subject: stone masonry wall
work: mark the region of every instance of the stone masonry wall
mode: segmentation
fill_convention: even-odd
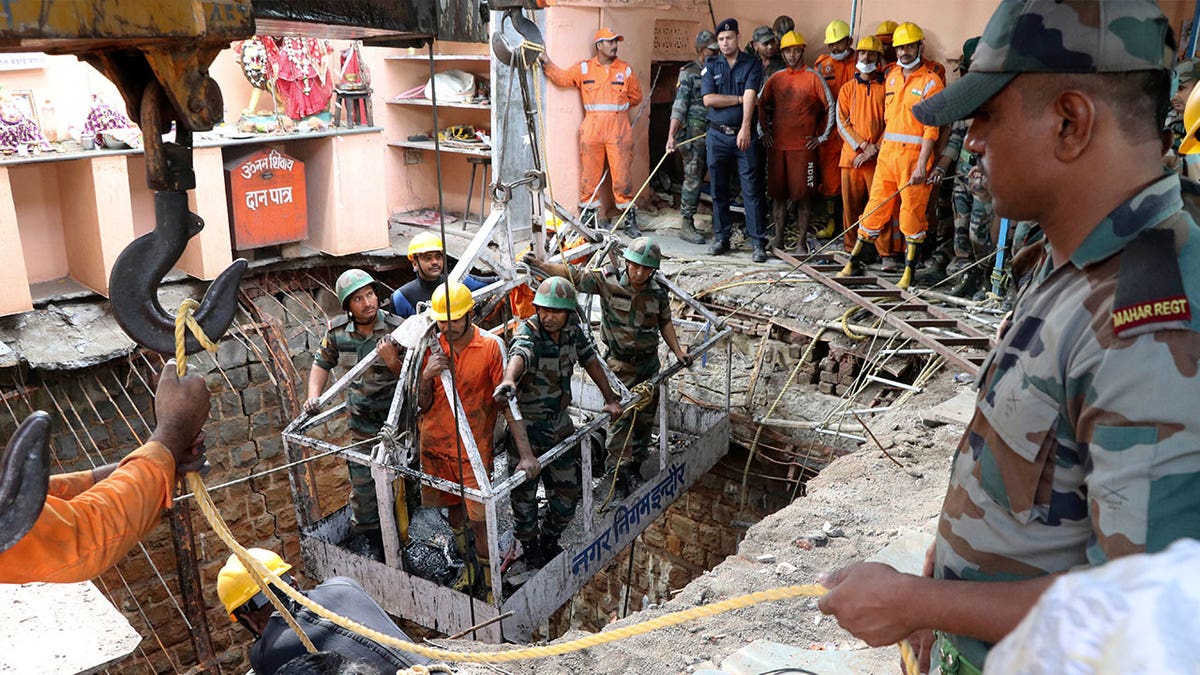
[[[211,421],[205,426],[211,471],[205,478],[217,507],[241,544],[276,550],[302,574],[295,512],[287,471],[257,475],[286,463],[280,432],[290,418],[281,392],[292,387],[292,401],[302,401],[313,349],[324,333],[324,313],[314,299],[312,276],[302,280],[271,278],[272,292],[244,292],[243,308],[215,358],[203,353],[189,358],[206,376],[212,396]],[[80,470],[119,460],[149,436],[154,420],[151,390],[161,362],[158,356],[138,354],[87,370],[58,373],[9,369],[0,373],[0,432],[8,439],[16,423],[34,409],[47,410],[53,418],[52,472]],[[145,638],[136,653],[110,670],[114,672],[185,673],[197,665],[188,626],[183,617],[169,518],[165,512],[161,523],[117,565],[94,581]],[[203,597],[217,663],[223,672],[247,672],[249,633],[230,621],[216,595],[216,575],[230,554],[189,499]],[[343,506],[349,491],[345,462],[336,456],[313,461],[322,515]],[[217,486],[253,475],[257,477],[223,488]]]

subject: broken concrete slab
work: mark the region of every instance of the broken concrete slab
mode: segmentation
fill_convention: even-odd
[[[91,582],[69,584],[34,583],[21,585],[0,584],[0,653],[5,655],[0,662],[0,674],[93,673],[124,659],[137,649],[142,639],[122,614]]]
[[[974,413],[977,391],[973,388],[967,388],[950,398],[928,409],[922,413],[922,420],[927,423],[931,421],[935,423],[946,424],[954,424],[965,428],[970,421]]]
[[[934,539],[933,534],[907,529],[901,529],[889,544],[867,559],[868,562],[877,562],[887,564],[901,572],[920,575],[923,569],[926,552]]]
[[[754,675],[771,672],[796,672],[819,673],[823,675],[860,675],[864,673],[894,672],[899,658],[898,650],[894,647],[852,649],[805,648],[764,640],[758,640],[722,660],[720,673],[727,675]]]

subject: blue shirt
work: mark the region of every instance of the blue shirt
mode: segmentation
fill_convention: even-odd
[[[725,56],[720,54],[706,59],[702,74],[701,95],[714,94],[741,96],[748,90],[759,91],[763,83],[763,69],[761,61],[757,56],[751,56],[739,51],[734,65],[731,69]],[[743,109],[740,104],[723,108],[708,108],[708,119],[710,123],[736,127],[740,127],[743,120]]]
[[[391,298],[393,314],[402,318],[407,318],[416,313],[416,303],[421,302],[429,302],[435,289],[445,283],[444,275],[437,280],[427,281],[418,277],[397,289],[393,293]],[[463,276],[462,282],[470,291],[475,291],[488,285],[496,280],[480,279],[468,274]]]

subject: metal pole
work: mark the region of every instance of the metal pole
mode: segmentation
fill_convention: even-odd
[[[176,558],[177,573],[184,611],[190,626],[190,633],[200,672],[219,673],[207,619],[195,549],[194,535],[191,523],[190,507],[186,501],[176,501],[171,509],[170,521],[173,546]],[[177,487],[177,493],[182,491]]]
[[[1188,59],[1195,58],[1197,46],[1197,29],[1200,28],[1200,4],[1198,2],[1194,11],[1190,35],[1186,54]]]

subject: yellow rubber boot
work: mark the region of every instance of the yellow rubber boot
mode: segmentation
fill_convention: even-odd
[[[896,284],[899,289],[908,289],[911,285],[914,273],[914,270],[918,248],[919,241],[907,240],[905,259],[905,269],[900,279]]]
[[[866,242],[867,241],[860,237],[856,241],[850,255],[850,259],[841,270],[835,276],[839,278],[854,276],[858,276],[862,274],[863,268],[860,258]]]

